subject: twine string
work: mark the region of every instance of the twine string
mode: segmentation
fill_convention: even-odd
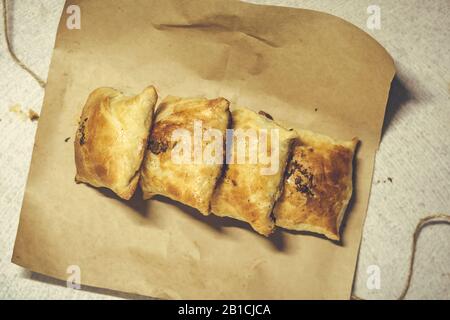
[[[2,0],[3,12],[3,23],[5,40],[7,47],[7,49],[11,57],[15,63],[34,78],[39,85],[43,88],[45,88],[46,82],[42,79],[19,59],[14,52],[9,38],[8,12],[6,0]]]
[[[407,294],[410,287],[414,268],[414,264],[415,260],[417,243],[422,230],[426,227],[433,224],[450,224],[450,215],[442,214],[434,214],[436,215],[431,215],[421,219],[417,225],[414,232],[413,239],[411,247],[411,254],[408,272],[407,280],[400,295],[396,300],[403,300]],[[366,300],[356,295],[352,295],[351,298],[353,300]]]

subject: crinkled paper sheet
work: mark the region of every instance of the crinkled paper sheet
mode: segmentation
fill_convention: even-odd
[[[337,17],[315,11],[247,4],[231,0],[169,1],[71,0],[65,6],[75,4],[81,7],[81,30],[67,30],[65,10],[59,28],[32,160],[12,262],[34,271],[65,281],[69,265],[80,266],[82,284],[160,298],[220,299],[224,298],[247,299],[346,299],[350,296],[371,184],[374,158],[379,142],[390,84],[395,72],[393,61],[387,52],[367,34]],[[277,120],[342,139],[360,138],[362,142],[356,155],[355,190],[345,221],[342,247],[313,235],[278,230],[270,239],[259,236],[243,223],[211,216],[205,218],[192,209],[163,198],[153,201],[143,201],[139,192],[130,202],[122,201],[109,192],[74,183],[75,169],[72,143],[81,109],[90,91],[99,86],[110,86],[137,92],[149,84],[157,86],[161,98],[167,95],[225,97],[233,103],[268,112]]]

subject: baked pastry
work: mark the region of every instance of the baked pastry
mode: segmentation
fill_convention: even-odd
[[[276,205],[274,211],[277,226],[292,230],[313,232],[321,234],[332,240],[340,241],[340,226],[352,193],[353,156],[358,141],[355,137],[352,141],[338,142],[328,137],[303,130],[298,130],[298,140],[294,148],[293,155],[287,170],[283,193]]]
[[[110,189],[123,199],[130,199],[134,193],[139,179],[139,173],[152,123],[153,112],[157,99],[157,94],[155,88],[151,86],[138,95],[129,97],[112,88],[99,88],[91,93],[83,109],[75,139],[75,159],[77,172],[75,179],[77,183],[86,183],[96,187],[105,187]]]
[[[258,114],[248,109],[238,108],[232,112],[233,132],[232,144],[227,143],[227,147],[231,149],[227,153],[227,167],[223,178],[215,191],[212,202],[212,212],[219,216],[226,216],[247,222],[251,225],[254,230],[263,235],[267,236],[272,233],[275,226],[271,215],[275,203],[281,193],[283,185],[283,179],[291,147],[295,134],[278,125],[265,113]]]
[[[159,194],[195,208],[205,215],[210,214],[210,202],[216,184],[221,174],[224,161],[224,141],[230,120],[229,103],[224,97],[211,100],[203,98],[196,98],[186,99],[175,97],[168,97],[158,106],[155,117],[155,121],[141,175],[141,186],[145,200]]]

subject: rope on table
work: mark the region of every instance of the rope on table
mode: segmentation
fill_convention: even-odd
[[[30,74],[38,83],[42,88],[45,88],[46,82],[42,79],[28,67],[17,57],[12,49],[11,43],[9,37],[8,15],[7,6],[6,0],[2,0],[3,10],[3,22],[5,39],[7,47],[7,49],[10,55],[14,62],[24,70]]]
[[[400,295],[396,300],[403,300],[405,297],[410,287],[412,277],[413,273],[417,242],[421,232],[425,227],[434,224],[450,224],[450,215],[444,214],[434,214],[436,215],[431,215],[421,219],[417,225],[414,232],[412,246],[411,251],[411,255],[408,273],[407,280],[403,289]],[[362,298],[352,294],[351,299],[354,300],[366,300]]]

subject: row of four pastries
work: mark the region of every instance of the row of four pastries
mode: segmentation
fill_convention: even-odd
[[[238,107],[230,111],[230,103],[225,99],[187,98],[167,97],[155,108],[158,98],[156,91],[152,85],[136,96],[128,96],[112,88],[99,88],[91,93],[83,109],[75,139],[76,182],[112,189],[120,198],[131,199],[139,183],[146,200],[155,195],[162,195],[195,208],[204,215],[212,214],[230,217],[247,222],[259,233],[268,237],[277,226],[292,230],[307,231],[321,234],[332,240],[340,240],[340,226],[352,193],[353,158],[357,140],[339,142],[329,137],[304,130],[287,129],[275,122],[269,114]]]

